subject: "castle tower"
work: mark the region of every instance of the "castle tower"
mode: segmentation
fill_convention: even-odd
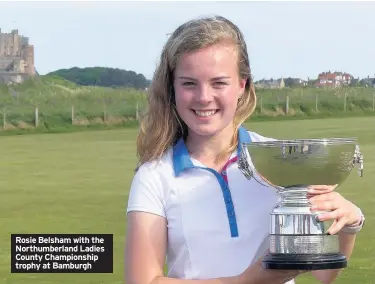
[[[11,34],[12,44],[12,48],[10,49],[11,53],[11,56],[20,56],[21,44],[21,39],[18,33],[18,30],[12,30]]]
[[[34,46],[29,44],[28,38],[20,35],[17,29],[12,30],[10,33],[2,33],[0,28],[0,82],[9,83],[18,83],[22,81],[28,77],[36,75],[34,60]]]
[[[5,54],[5,34],[2,34],[1,29],[0,30],[0,57],[4,56]]]
[[[25,59],[27,63],[26,72],[29,76],[31,76],[35,75],[34,57],[34,46],[32,45],[28,45],[26,48],[26,54]]]

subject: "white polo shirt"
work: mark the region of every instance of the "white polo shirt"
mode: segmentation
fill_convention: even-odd
[[[230,156],[233,162],[228,165],[222,174],[206,167],[197,160],[190,158],[184,141],[182,139],[167,151],[160,161],[155,161],[143,164],[136,173],[132,183],[129,195],[127,212],[134,211],[140,211],[147,212],[167,218],[168,230],[167,263],[169,277],[184,279],[207,279],[232,276],[240,274],[252,263],[265,254],[269,246],[270,213],[279,200],[274,188],[261,185],[253,179],[248,180],[241,172],[235,159],[240,151],[240,147]],[[265,141],[270,139],[240,127],[239,132],[239,145],[244,142],[259,141]]]

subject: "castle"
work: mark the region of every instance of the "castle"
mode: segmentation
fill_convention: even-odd
[[[11,33],[2,33],[0,28],[0,84],[5,84],[22,83],[26,79],[32,76],[35,76],[36,74],[34,63],[34,46],[29,44],[29,39],[26,37],[18,35],[18,30],[12,30]]]

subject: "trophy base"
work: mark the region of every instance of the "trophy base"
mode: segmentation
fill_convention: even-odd
[[[266,255],[262,262],[264,269],[289,270],[316,270],[339,269],[347,267],[347,260],[345,256],[339,253],[332,254],[270,254]]]

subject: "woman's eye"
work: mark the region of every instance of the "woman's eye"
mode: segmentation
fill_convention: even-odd
[[[215,85],[221,85],[219,86],[227,85],[227,83],[225,82],[220,82],[222,81],[218,82],[215,82]]]
[[[195,84],[192,82],[185,82],[181,85],[186,86],[191,86]]]

